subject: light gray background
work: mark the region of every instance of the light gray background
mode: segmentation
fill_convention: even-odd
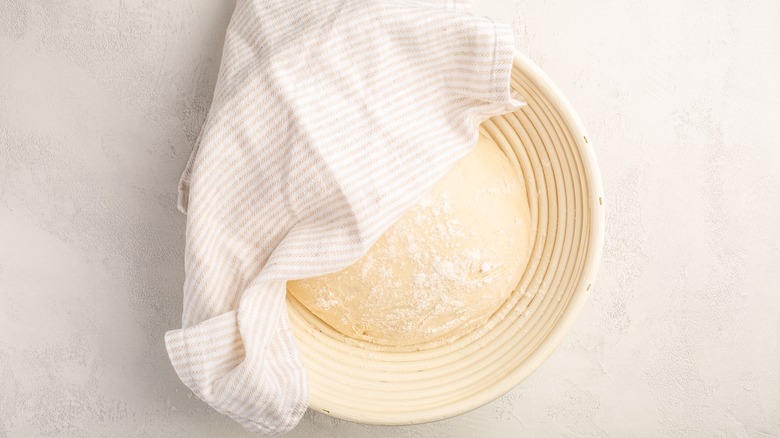
[[[780,3],[776,0],[742,2],[702,0],[620,0],[544,1],[476,0],[474,12],[512,23],[518,48],[535,60],[563,90],[580,114],[596,149],[605,181],[608,228],[604,257],[594,291],[572,332],[548,361],[520,386],[493,403],[454,419],[411,427],[368,427],[309,412],[290,437],[659,437],[780,436],[780,140]],[[0,0],[0,436],[247,436],[241,427],[189,394],[168,363],[162,334],[180,323],[185,217],[175,209],[177,181],[209,104],[219,66],[223,35],[235,1],[61,0]]]

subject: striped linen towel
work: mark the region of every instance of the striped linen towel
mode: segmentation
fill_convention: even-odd
[[[370,246],[477,142],[479,124],[488,117],[520,109],[526,102],[509,87],[513,56],[513,36],[510,26],[469,12],[471,0],[238,0],[228,27],[213,101],[179,184],[178,208],[187,215],[182,327],[164,334],[170,360],[181,381],[210,406],[258,434],[273,435],[294,429],[308,406],[308,380],[288,319],[285,302],[286,280],[317,276],[347,267],[366,253]]]

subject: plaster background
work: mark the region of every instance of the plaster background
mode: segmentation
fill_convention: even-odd
[[[592,295],[571,333],[556,352],[524,383],[497,401],[457,418],[413,427],[372,427],[340,421],[310,411],[289,437],[501,437],[508,436],[621,437],[780,437],[780,136],[780,4],[775,0],[740,2],[717,0],[587,0],[581,1],[475,0],[474,12],[512,23],[518,48],[531,57],[557,83],[581,115],[599,158],[605,185],[608,227],[604,258]],[[57,436],[250,436],[238,425],[189,394],[168,363],[162,333],[180,325],[185,217],[175,209],[177,181],[209,105],[219,66],[222,40],[234,1],[64,0],[1,0],[0,5],[0,437]]]

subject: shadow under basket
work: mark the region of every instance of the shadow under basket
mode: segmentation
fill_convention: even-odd
[[[360,423],[389,425],[416,424],[449,418],[477,408],[503,395],[519,384],[544,361],[559,344],[574,322],[591,289],[601,256],[604,236],[604,210],[601,178],[593,149],[578,116],[560,91],[543,72],[524,55],[515,50],[510,86],[523,96],[527,105],[514,112],[492,117],[480,124],[481,133],[492,138],[507,156],[525,181],[533,226],[536,231],[529,263],[519,283],[506,302],[482,327],[456,338],[410,348],[395,348],[368,343],[342,335],[315,316],[289,294],[287,300],[291,325],[308,374],[310,393],[309,408],[335,417]]]

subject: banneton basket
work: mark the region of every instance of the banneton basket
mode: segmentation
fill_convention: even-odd
[[[492,117],[481,124],[480,132],[494,139],[525,180],[533,225],[536,232],[529,264],[518,285],[504,305],[492,315],[484,326],[465,335],[404,349],[382,346],[344,336],[316,317],[288,293],[287,300],[290,321],[308,373],[311,408],[335,417],[361,423],[391,425],[423,423],[452,417],[482,406],[513,389],[543,362],[559,344],[573,323],[591,289],[601,256],[604,233],[604,211],[601,179],[594,152],[580,120],[564,96],[545,74],[523,54],[515,51],[510,85],[529,103],[515,112]]]

